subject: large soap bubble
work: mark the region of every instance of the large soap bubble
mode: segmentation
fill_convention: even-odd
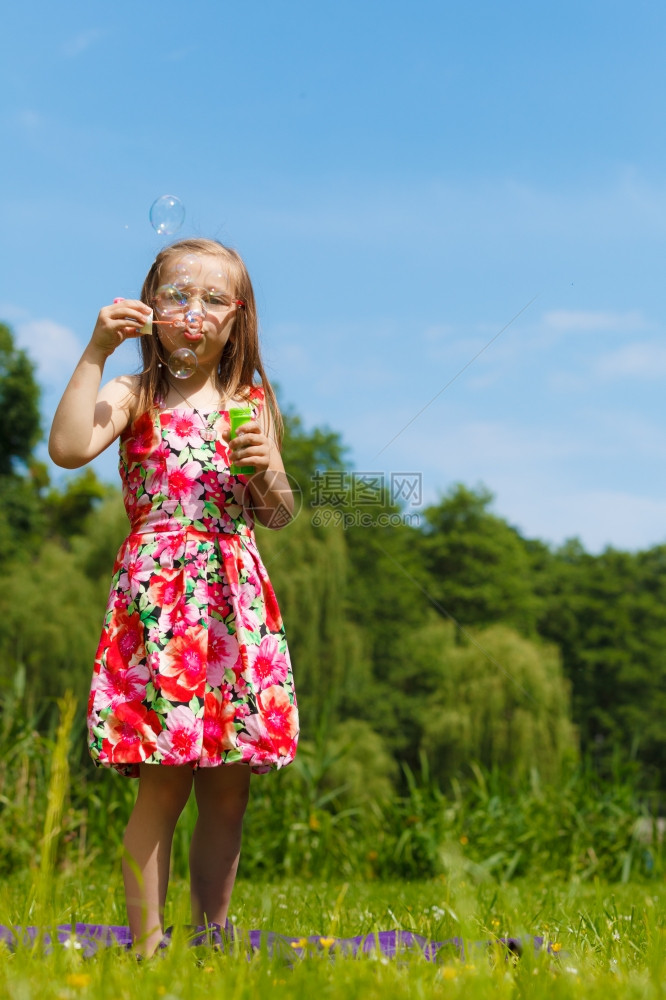
[[[179,230],[183,223],[185,216],[185,207],[178,197],[171,195],[163,195],[154,201],[150,209],[149,216],[151,224],[159,235],[173,235]]]
[[[187,348],[178,348],[171,353],[168,360],[168,366],[169,370],[173,376],[179,379],[186,379],[193,375],[198,366],[197,358],[194,352]]]

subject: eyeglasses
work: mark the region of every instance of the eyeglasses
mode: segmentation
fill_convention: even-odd
[[[198,288],[185,289],[170,284],[159,287],[155,295],[155,307],[158,312],[167,312],[171,314],[192,312],[194,302],[198,303],[200,308],[196,311],[205,313],[210,312],[221,312],[233,305],[243,308],[246,303],[241,299],[235,299],[224,293],[212,289]]]

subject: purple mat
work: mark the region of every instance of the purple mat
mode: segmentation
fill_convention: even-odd
[[[294,937],[261,930],[244,931],[229,924],[224,928],[214,924],[207,927],[187,928],[190,946],[228,948],[235,945],[247,948],[248,953],[265,953],[292,959],[312,954],[319,955],[341,954],[349,956],[377,953],[392,959],[410,953],[432,961],[454,958],[465,959],[465,946],[462,938],[456,937],[440,942],[434,942],[410,931],[394,930],[345,938],[314,935],[307,937]],[[125,951],[131,949],[131,935],[128,927],[122,926],[77,923],[59,925],[51,932],[35,927],[10,927],[0,924],[0,940],[13,950],[17,947],[37,947],[42,953],[50,953],[56,945],[74,949],[84,956],[92,956],[101,948],[115,947]],[[531,944],[536,953],[544,947],[543,937],[520,938],[506,937],[467,944],[467,948],[490,948],[497,944],[503,946],[509,954],[520,956],[525,946]],[[168,948],[174,928],[168,928],[159,948]],[[555,955],[548,944],[547,951]]]

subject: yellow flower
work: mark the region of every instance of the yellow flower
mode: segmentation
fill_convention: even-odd
[[[448,980],[452,980],[457,978],[458,971],[455,967],[451,966],[444,966],[441,970],[441,974],[444,979]]]
[[[560,951],[562,946],[561,943],[555,942],[550,945],[552,951],[556,953]]]
[[[320,937],[320,943],[324,948],[328,948],[332,947],[335,943],[336,938],[332,937]]]
[[[319,830],[321,825],[319,820],[317,816],[313,813],[311,813],[309,819],[309,828],[313,831]]]
[[[291,942],[291,947],[295,949],[301,948],[306,948],[308,944],[307,938],[303,937]]]
[[[83,988],[89,985],[91,981],[91,977],[89,974],[81,973],[71,973],[65,978],[68,985],[76,987]]]
[[[460,844],[464,846],[464,845],[468,844],[469,840],[467,836],[466,835],[462,835],[459,839]]]
[[[377,860],[378,858],[378,852],[375,850],[370,850],[367,854],[367,859],[372,862]]]

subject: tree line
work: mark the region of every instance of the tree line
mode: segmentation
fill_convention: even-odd
[[[425,759],[442,783],[469,772],[473,763],[520,779],[536,768],[544,781],[557,782],[567,764],[584,756],[604,775],[619,765],[632,766],[638,785],[651,790],[664,786],[666,684],[666,545],[632,553],[609,548],[599,555],[589,554],[576,538],[557,547],[526,537],[493,511],[491,491],[457,484],[413,521],[383,487],[374,497],[372,524],[322,513],[354,514],[355,500],[349,485],[347,450],[339,434],[327,428],[306,429],[297,413],[286,409],[284,464],[303,494],[298,518],[279,533],[258,528],[258,542],[284,614],[294,666],[306,746],[338,749],[329,770],[367,796],[385,796]],[[10,328],[0,324],[0,562],[4,583],[0,591],[0,692],[13,690],[19,675],[36,711],[71,687],[83,713],[113,560],[127,525],[118,487],[100,482],[89,468],[55,485],[34,453],[42,434],[39,391],[30,358],[16,347]],[[322,474],[338,473],[339,490],[324,498],[316,487]]]

